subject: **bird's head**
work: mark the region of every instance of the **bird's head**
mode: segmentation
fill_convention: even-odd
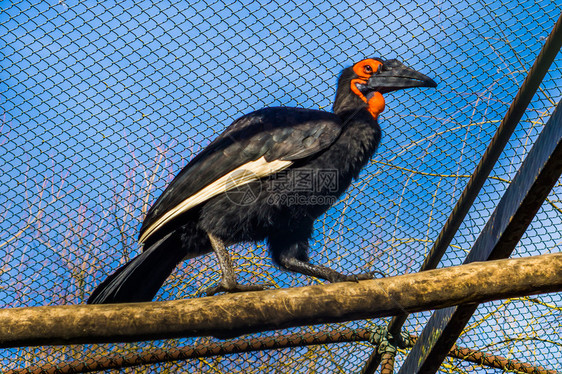
[[[344,69],[339,79],[337,92],[333,109],[335,114],[342,114],[347,111],[353,111],[359,107],[366,107],[373,117],[377,119],[379,114],[384,110],[385,104],[383,94],[402,89],[414,87],[436,87],[437,85],[433,80],[411,68],[407,67],[397,60],[388,60],[384,61],[378,58],[368,58],[356,63],[351,67]]]

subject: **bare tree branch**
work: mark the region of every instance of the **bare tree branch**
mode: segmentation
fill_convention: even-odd
[[[282,289],[224,295],[194,299],[158,302],[104,305],[74,305],[8,309],[0,310],[0,347],[136,341],[195,336],[213,336],[225,338],[255,332],[307,325],[390,316],[405,312],[409,313],[467,303],[480,303],[493,300],[562,290],[562,253],[531,257],[483,262],[387,278],[289,289]]]

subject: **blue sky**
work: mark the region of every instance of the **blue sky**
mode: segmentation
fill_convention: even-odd
[[[379,120],[385,134],[378,153],[348,194],[316,224],[311,253],[313,263],[326,263],[342,271],[354,272],[371,266],[389,275],[416,271],[448,215],[562,9],[555,1],[504,1],[466,1],[326,2],[287,1],[281,6],[274,2],[224,2],[86,1],[0,2],[0,46],[2,55],[0,77],[0,257],[5,260],[0,272],[0,301],[10,307],[83,302],[96,283],[139,250],[135,238],[145,210],[186,162],[238,116],[266,106],[294,106],[330,110],[340,69],[366,57],[397,58],[438,81],[438,90],[416,89],[387,95],[387,108]],[[561,95],[562,60],[558,57],[494,171],[443,261],[447,266],[461,263]],[[560,184],[516,250],[516,257],[560,251]],[[249,282],[264,274],[282,287],[316,284],[315,280],[279,271],[271,265],[266,248],[250,245],[239,248],[239,276]],[[161,299],[187,297],[218,279],[213,258],[208,257],[183,264],[159,295]],[[515,320],[505,334],[513,337],[528,327],[526,313],[555,316],[549,307],[517,301],[523,305],[508,304],[502,317]],[[502,339],[492,334],[476,339],[482,330],[476,329],[466,333],[464,345],[483,346]],[[531,353],[532,341],[517,346],[517,353],[546,365],[550,356]],[[556,326],[539,322],[531,326],[538,335],[547,334]],[[421,313],[407,326],[417,332],[428,315]],[[492,329],[503,323],[500,317],[486,322],[482,329]],[[559,295],[542,296],[544,303],[560,303]],[[480,317],[497,307],[492,302],[479,310]],[[543,351],[560,355],[560,348],[547,344]]]

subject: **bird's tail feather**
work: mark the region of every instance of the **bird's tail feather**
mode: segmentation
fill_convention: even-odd
[[[87,302],[89,304],[97,304],[118,303],[151,301],[154,297],[166,279],[172,272],[178,263],[182,261],[185,255],[177,241],[172,239],[173,233],[170,233],[153,244],[141,254],[136,257],[118,269],[100,284],[92,293]]]

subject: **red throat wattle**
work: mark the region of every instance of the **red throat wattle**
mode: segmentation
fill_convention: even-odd
[[[385,108],[385,100],[382,94],[378,92],[374,92],[373,94],[369,95],[369,99],[367,100],[368,110],[374,118],[374,119],[378,119],[379,114],[383,112]]]

